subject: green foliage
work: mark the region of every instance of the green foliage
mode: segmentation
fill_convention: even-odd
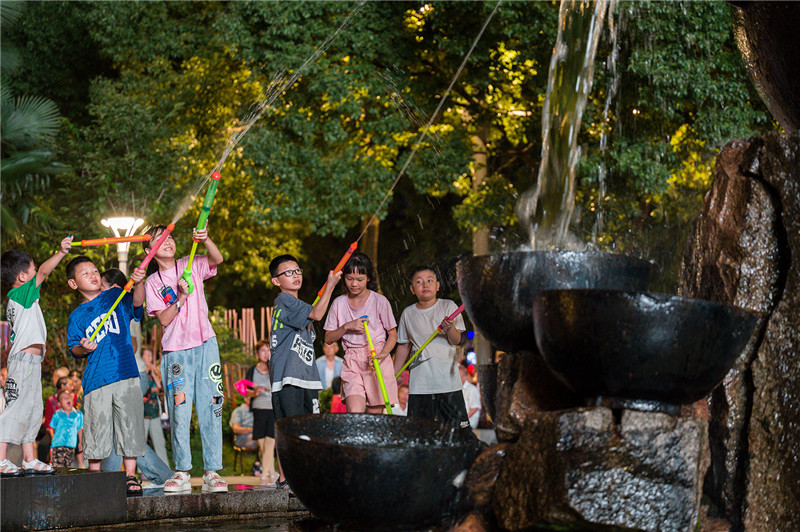
[[[329,388],[324,390],[319,393],[319,403],[320,413],[330,413],[331,409],[333,393],[333,388]]]
[[[3,81],[3,245],[13,241],[44,261],[66,233],[85,239],[106,235],[98,221],[113,214],[140,215],[150,224],[167,222],[189,204],[175,231],[179,255],[188,253],[207,177],[221,157],[229,139],[244,126],[252,106],[276,78],[296,72],[354,8],[358,12],[325,51],[270,107],[226,160],[208,229],[226,259],[206,285],[210,305],[232,307],[269,305],[272,294],[266,265],[277,253],[297,254],[307,272],[301,297],[313,294],[393,183],[495,2],[104,2],[27,2],[12,26],[5,19],[9,2],[3,2],[3,64],[9,44],[17,44],[19,69]],[[609,39],[601,41],[595,80],[579,139],[583,152],[577,196],[581,213],[575,232],[598,247],[651,256],[663,269],[661,286],[668,288],[686,229],[712,176],[714,156],[725,141],[775,127],[748,81],[731,36],[729,5],[709,2],[625,2],[618,8],[617,24],[622,26],[618,94],[605,121],[603,111],[611,74],[602,66],[610,51]],[[534,184],[541,150],[541,112],[558,18],[558,3],[505,1],[500,6],[428,134],[387,203],[380,209],[382,243],[377,260],[384,288],[400,310],[412,302],[403,270],[420,261],[443,266],[443,295],[455,290],[450,270],[460,254],[470,252],[472,229],[488,225],[497,245],[521,240],[513,209],[519,192]],[[54,101],[67,118],[53,144],[33,145],[27,161],[40,166],[35,172],[6,147],[6,86],[14,94],[37,95]],[[62,327],[76,302],[58,268],[43,293],[43,306],[57,346],[61,346]],[[101,269],[116,265],[114,248],[85,249]],[[230,332],[215,324],[227,357],[233,360],[243,352],[225,338]],[[487,178],[475,185],[477,152],[485,152]],[[27,227],[13,232],[6,207]],[[6,180],[12,166],[25,169],[24,178]],[[606,176],[602,198],[598,177],[601,166]],[[600,151],[600,134],[608,135],[608,150]],[[142,256],[140,247],[132,246],[132,263]],[[69,166],[57,174],[54,160]]]

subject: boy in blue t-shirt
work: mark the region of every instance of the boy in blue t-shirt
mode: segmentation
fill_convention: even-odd
[[[83,414],[74,408],[72,394],[69,390],[63,389],[57,393],[57,401],[60,407],[54,413],[47,429],[51,437],[51,464],[55,467],[71,467],[75,456],[75,452],[82,442],[83,436]]]
[[[88,358],[82,381],[84,392],[84,455],[89,460],[89,471],[100,472],[102,460],[111,454],[113,444],[118,455],[122,456],[127,478],[127,495],[141,495],[141,485],[135,476],[136,457],[145,455],[142,397],[138,370],[131,341],[129,325],[131,320],[141,321],[143,313],[145,271],[136,268],[130,276],[136,285],[132,294],[125,294],[93,341],[88,340],[123,290],[117,287],[102,291],[100,274],[91,259],[81,255],[67,264],[68,285],[74,290],[79,290],[84,300],[69,316],[67,345],[74,358]]]

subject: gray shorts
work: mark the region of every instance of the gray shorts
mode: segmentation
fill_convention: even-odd
[[[84,454],[87,459],[100,460],[109,456],[112,452],[112,441],[117,454],[124,457],[137,457],[144,456],[145,452],[143,401],[139,379],[136,377],[106,385],[91,391],[84,399]]]
[[[22,351],[10,356],[8,360],[8,376],[4,390],[7,405],[0,415],[0,442],[18,444],[34,442],[42,422],[43,410],[41,375],[42,356],[32,354]]]

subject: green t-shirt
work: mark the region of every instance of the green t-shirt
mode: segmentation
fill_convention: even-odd
[[[11,328],[10,340],[12,344],[9,354],[11,356],[32,345],[41,344],[43,348],[43,355],[46,342],[46,327],[42,311],[39,304],[40,290],[36,283],[36,276],[22,286],[11,289],[8,293],[9,302],[7,309],[7,318]]]

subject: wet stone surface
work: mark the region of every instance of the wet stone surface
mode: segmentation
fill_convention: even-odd
[[[800,341],[800,171],[800,136],[771,133],[748,141],[733,140],[722,151],[717,160],[715,181],[706,196],[703,210],[697,220],[686,251],[681,279],[681,294],[729,303],[762,313],[762,320],[756,334],[721,386],[712,393],[710,402],[712,466],[704,489],[736,529],[783,529],[800,520]]]
[[[518,530],[545,523],[583,527],[611,526],[644,530],[691,530],[696,525],[703,477],[708,465],[707,424],[695,418],[623,410],[619,419],[607,408],[593,407],[554,412],[539,412],[530,417],[517,442],[508,449],[492,493],[492,509],[500,528]]]
[[[583,400],[566,387],[549,369],[538,351],[522,351],[515,353],[505,353],[498,364],[497,391],[494,399],[496,415],[495,429],[499,441],[515,441],[519,436],[521,430],[531,415],[540,411],[553,411],[582,406]]]

